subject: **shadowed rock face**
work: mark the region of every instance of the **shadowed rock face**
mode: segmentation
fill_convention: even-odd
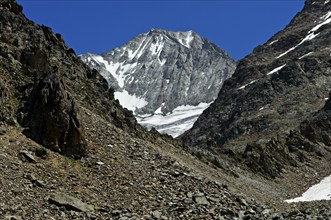
[[[226,80],[215,102],[201,115],[192,128],[180,137],[187,144],[194,147],[208,149],[222,158],[230,158],[238,163],[243,163],[255,171],[270,177],[276,177],[285,165],[294,165],[298,162],[302,162],[310,156],[317,158],[320,154],[328,155],[325,146],[329,145],[329,113],[327,100],[331,89],[331,58],[330,54],[331,42],[331,3],[327,1],[306,1],[304,9],[297,15],[286,28],[275,35],[263,45],[256,48],[251,54],[240,61],[235,72],[232,77]],[[307,152],[316,152],[307,156]],[[318,146],[322,143],[323,147]]]
[[[228,148],[242,153],[247,143],[266,143],[273,137],[277,135],[284,137],[293,129],[297,128],[306,117],[322,108],[325,103],[325,99],[331,89],[331,70],[330,65],[331,61],[330,52],[331,43],[330,39],[331,31],[329,20],[331,7],[330,3],[324,4],[324,0],[314,3],[307,1],[303,11],[297,15],[285,29],[274,36],[265,44],[256,48],[252,54],[240,61],[236,70],[232,77],[225,82],[215,102],[199,118],[192,129],[185,133],[182,138],[188,145],[206,148]]]
[[[285,142],[291,152],[295,152],[301,149],[305,150],[305,151],[314,153],[319,156],[323,156],[323,150],[327,149],[329,152],[331,145],[331,103],[330,98],[321,110],[309,117],[301,123],[299,128],[288,135]]]
[[[273,139],[266,144],[253,144],[247,146],[243,155],[246,164],[253,170],[267,176],[272,177],[278,176],[286,165],[292,165],[297,166],[298,163],[309,163],[317,158],[320,164],[326,164],[326,169],[329,169],[328,161],[331,159],[330,151],[331,147],[331,102],[329,99],[323,108],[305,119],[296,130],[292,130],[283,140]]]
[[[22,8],[15,1],[5,0],[0,2],[0,104],[0,115],[1,123],[18,125],[17,122],[26,129],[25,134],[42,145],[71,157],[78,158],[86,153],[87,146],[80,116],[79,109],[83,107],[101,115],[110,122],[123,129],[131,130],[134,136],[143,130],[138,126],[132,114],[128,111],[123,109],[114,98],[113,90],[108,88],[107,81],[96,71],[90,69],[76,56],[74,51],[66,46],[60,34],[54,34],[50,28],[37,25],[26,18],[22,13]]]
[[[28,112],[24,121],[24,125],[30,129],[26,131],[27,135],[36,140],[43,145],[55,151],[57,151],[69,156],[77,158],[84,156],[86,149],[86,143],[84,139],[84,134],[80,122],[79,113],[76,106],[75,101],[66,90],[64,83],[59,77],[58,74],[53,72],[40,81],[30,94],[29,101],[26,103]]]

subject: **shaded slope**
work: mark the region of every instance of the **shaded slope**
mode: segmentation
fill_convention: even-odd
[[[216,100],[199,118],[192,129],[185,133],[182,138],[188,145],[218,150],[227,148],[235,152],[243,152],[248,143],[266,143],[273,137],[285,137],[293,129],[297,128],[306,117],[322,108],[331,88],[330,50],[331,46],[330,36],[331,30],[330,26],[331,4],[324,1],[306,1],[303,11],[298,14],[284,30],[278,33],[265,44],[256,48],[253,53],[242,60],[239,64],[233,76],[225,82]]]

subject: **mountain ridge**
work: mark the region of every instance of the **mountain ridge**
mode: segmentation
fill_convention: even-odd
[[[329,2],[322,1],[306,2],[305,7],[294,18],[285,29],[277,33],[264,44],[258,47],[249,55],[240,61],[234,74],[224,84],[215,102],[207,109],[203,113],[194,124],[193,128],[184,133],[180,138],[194,149],[204,149],[210,151],[221,160],[230,161],[234,164],[259,172],[263,175],[274,178],[281,175],[286,166],[297,166],[303,162],[302,155],[310,154],[305,150],[291,151],[291,146],[286,144],[292,133],[297,133],[304,120],[309,118],[325,106],[331,89],[330,85],[330,53],[331,43],[328,36],[331,30],[330,26],[331,6]],[[304,157],[309,161],[314,161],[319,157],[321,162],[316,162],[315,167],[323,166],[323,170],[329,170],[328,166],[324,167],[330,155],[323,150],[323,156],[318,156],[314,154]],[[301,138],[299,143],[305,145],[305,138]],[[320,148],[314,143],[314,148]]]
[[[328,74],[329,70],[325,61],[319,61],[323,56],[328,57],[324,48],[317,46],[327,42],[320,36],[328,34],[327,23],[321,26],[315,30],[316,27],[329,19],[328,16],[329,4],[325,5],[322,3],[312,5],[306,2],[305,9],[295,17],[287,27],[282,31],[278,33],[265,44],[256,48],[253,53],[239,62],[237,69],[231,78],[227,80],[222,88],[218,98],[211,107],[213,110],[207,111],[196,124],[201,123],[209,113],[221,111],[217,115],[213,115],[213,119],[221,121],[221,123],[208,123],[221,125],[220,132],[227,128],[227,130],[232,133],[219,135],[219,138],[211,137],[210,141],[221,144],[222,145],[233,137],[240,136],[247,131],[247,125],[238,125],[240,118],[245,118],[248,114],[258,116],[250,120],[257,120],[255,128],[259,128],[259,123],[271,123],[263,119],[263,117],[270,117],[269,109],[271,111],[273,106],[278,107],[283,101],[277,104],[276,99],[285,101],[285,97],[291,95],[291,91],[286,91],[288,87],[294,89],[300,86],[307,85],[315,86],[316,91],[311,91],[312,95],[307,97],[314,97],[310,100],[305,102],[306,94],[299,100],[309,106],[310,111],[305,113],[298,110],[297,114],[301,113],[303,117],[317,110],[323,106],[328,95],[329,90],[328,83]],[[313,80],[318,70],[325,69],[325,75],[320,75],[320,84],[318,85]],[[289,112],[280,112],[273,115],[276,117],[292,117],[286,116]],[[295,128],[295,123],[291,125],[294,121],[288,123],[284,121],[284,127]],[[324,9],[320,16],[315,13],[308,13],[313,10]],[[185,136],[188,137],[194,133],[195,127]],[[309,90],[298,90],[297,94],[303,94],[304,91],[309,92]],[[272,125],[267,125],[261,129],[267,129]],[[233,93],[233,98],[229,98],[229,93]],[[305,74],[301,75],[299,74],[302,69]],[[314,24],[315,17],[319,23]],[[259,87],[262,92],[256,92]],[[207,120],[212,120],[211,114]],[[243,121],[240,123],[250,123],[249,120],[247,122]],[[257,132],[251,131],[252,135]],[[316,33],[320,33],[317,38]],[[288,98],[285,102],[290,102]],[[293,104],[291,108],[296,108]],[[291,100],[295,97],[289,97]],[[199,128],[196,125],[198,133]],[[234,99],[235,103],[231,103]]]

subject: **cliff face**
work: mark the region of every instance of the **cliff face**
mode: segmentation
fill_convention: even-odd
[[[74,51],[66,46],[60,34],[53,34],[50,28],[37,25],[27,19],[22,13],[22,7],[13,1],[5,0],[0,3],[0,35],[0,77],[1,81],[0,86],[0,120],[6,124],[14,124],[18,123],[26,129],[25,134],[45,146],[69,156],[80,157],[86,153],[86,144],[84,130],[80,121],[80,115],[78,107],[86,107],[102,113],[112,122],[118,126],[135,130],[136,123],[134,118],[128,111],[123,109],[114,99],[112,90],[108,88],[107,83],[99,73],[91,70],[75,55]]]

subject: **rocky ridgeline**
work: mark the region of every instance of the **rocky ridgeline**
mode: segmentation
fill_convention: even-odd
[[[229,158],[234,163],[247,165],[269,177],[274,177],[280,174],[285,165],[296,165],[306,160],[298,159],[302,157],[314,159],[321,158],[320,166],[324,165],[330,156],[326,149],[330,146],[329,136],[323,129],[328,129],[328,121],[320,120],[322,129],[314,125],[310,126],[304,120],[310,120],[311,116],[322,109],[329,97],[331,74],[330,64],[331,60],[329,35],[331,30],[330,26],[331,6],[330,1],[306,1],[304,9],[297,15],[285,29],[276,34],[263,45],[259,46],[248,56],[240,61],[233,76],[225,82],[216,100],[201,116],[192,128],[182,136],[182,140],[189,145],[198,148],[207,148],[224,159]],[[297,145],[308,145],[304,142],[299,142],[292,148],[291,139],[297,134],[294,130],[299,130],[303,136],[315,136],[319,138],[309,137],[310,143],[319,148],[324,148],[322,155],[314,155],[305,147],[301,148]],[[293,152],[293,148],[297,149],[294,155]]]

